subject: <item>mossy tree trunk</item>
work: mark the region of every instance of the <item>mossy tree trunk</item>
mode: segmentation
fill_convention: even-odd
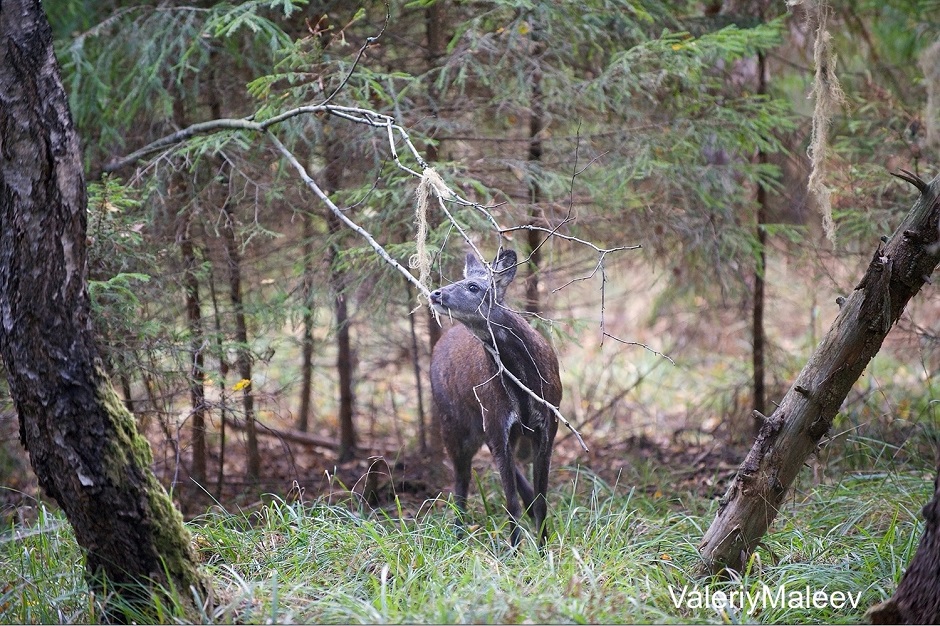
[[[765,418],[755,442],[721,501],[717,516],[699,546],[705,572],[715,574],[727,569],[739,571],[776,516],[785,495],[808,456],[814,452],[822,436],[830,429],[833,419],[851,388],[880,348],[891,327],[896,323],[908,302],[929,279],[940,261],[940,175],[928,184],[916,177],[904,175],[922,194],[887,243],[878,247],[864,276],[850,296],[841,302],[841,309],[830,329],[770,418]]]
[[[20,425],[20,434],[42,488],[61,505],[84,551],[91,588],[116,590],[133,609],[152,619],[153,596],[162,588],[175,588],[184,602],[192,602],[192,587],[205,598],[207,589],[199,572],[181,516],[150,470],[151,454],[147,441],[136,432],[134,420],[107,380],[93,338],[87,280],[86,243],[86,195],[79,146],[53,51],[51,30],[38,0],[4,0],[0,5],[0,347]]]

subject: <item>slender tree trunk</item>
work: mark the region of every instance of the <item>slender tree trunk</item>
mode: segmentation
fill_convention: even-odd
[[[260,477],[260,458],[253,404],[253,390],[251,385],[252,361],[248,341],[247,324],[244,311],[241,283],[241,260],[235,227],[235,217],[228,197],[223,203],[224,222],[222,230],[229,274],[229,294],[233,309],[237,349],[236,364],[241,381],[248,381],[242,388],[242,404],[245,422],[247,457],[246,477],[251,483]],[[214,120],[222,117],[222,108],[217,77],[218,65],[213,62],[213,70],[209,78],[209,109]],[[225,421],[224,396],[223,391],[222,431],[222,451],[220,455],[220,478],[224,467],[224,427]],[[227,369],[220,347],[220,357],[223,369]],[[226,187],[227,177],[223,177],[222,187]],[[220,342],[222,334],[217,331]]]
[[[428,439],[428,458],[434,461],[443,459],[444,453],[443,435],[441,431],[440,417],[434,408],[433,402],[431,408],[430,431]],[[432,311],[428,308],[426,320],[427,318],[430,352],[432,353],[437,343],[441,336],[441,328]]]
[[[251,383],[252,371],[252,360],[248,340],[247,323],[244,309],[242,288],[241,259],[235,232],[235,217],[228,200],[223,207],[224,215],[223,233],[229,270],[229,279],[230,299],[233,309],[237,350],[236,363],[241,382],[246,381],[242,389],[242,403],[246,426],[247,448],[247,480],[256,481],[260,476],[260,459],[253,403],[253,392]]]
[[[758,182],[757,193],[757,202],[756,231],[758,246],[758,257],[755,269],[752,324],[753,397],[753,410],[759,414],[766,414],[765,369],[765,330],[764,323],[766,256],[767,234],[764,227],[766,222],[768,198],[766,187]],[[758,55],[758,95],[767,94],[766,76],[766,57],[761,51]],[[757,155],[758,164],[764,165],[768,162],[767,155],[761,148]],[[760,429],[760,423],[755,422],[755,433]]]
[[[342,230],[342,225],[332,212],[327,212],[328,229],[331,240],[329,251],[330,282],[334,293],[334,312],[336,328],[337,354],[337,369],[339,381],[339,417],[340,442],[339,457],[340,461],[349,460],[355,454],[356,438],[354,419],[355,406],[353,362],[350,329],[350,320],[345,292],[346,282],[345,276],[338,266],[339,250],[336,238]],[[341,188],[343,163],[342,144],[337,138],[332,136],[327,139],[326,155],[325,190],[329,193],[334,193]]]
[[[226,381],[230,368],[223,343],[223,333],[220,312],[213,271],[210,264],[208,274],[208,284],[212,306],[215,338],[217,357],[219,361],[219,371],[221,380],[220,387],[219,410],[220,414],[219,447],[219,457],[216,487],[216,498],[221,499],[224,486],[225,475],[226,437],[226,422],[228,418],[228,398],[226,392]]]
[[[444,0],[438,0],[425,9],[425,32],[427,43],[425,59],[427,72],[435,69],[444,52]],[[439,112],[440,94],[434,81],[429,81],[428,90],[428,96],[431,115],[436,118]],[[425,150],[427,161],[434,164],[439,158],[439,152],[438,145],[432,141],[427,143]],[[433,129],[429,134],[429,138],[433,139],[436,134]]]
[[[439,0],[425,9],[425,21],[427,44],[426,61],[428,72],[436,68],[445,50],[444,0]],[[429,458],[433,460],[443,459],[444,449],[438,416],[431,410],[430,432],[427,438],[427,453]],[[441,336],[441,328],[429,306],[426,313],[428,326],[428,340],[429,354],[433,352],[434,348]],[[432,81],[427,90],[432,114],[437,117],[441,95]],[[440,145],[429,142],[425,149],[428,162],[434,163],[440,159]],[[429,229],[433,229],[437,224],[433,213],[429,216]],[[429,135],[433,138],[436,134],[432,131]],[[418,394],[422,393],[419,387]]]
[[[304,432],[308,431],[311,411],[311,402],[314,343],[314,322],[313,279],[315,268],[315,261],[313,257],[313,217],[306,212],[303,216],[303,308],[302,352],[301,373],[301,395],[297,426],[298,430]]]
[[[183,266],[183,276],[182,280],[188,329],[190,336],[191,365],[188,380],[190,395],[192,439],[192,464],[190,470],[190,476],[197,484],[204,485],[206,481],[206,458],[207,454],[206,433],[205,377],[203,349],[204,337],[199,290],[198,264],[191,235],[193,215],[193,206],[185,206],[180,217],[176,239],[180,247],[180,253]],[[184,101],[178,94],[173,104],[173,115],[175,124],[181,129],[188,125]],[[190,187],[185,176],[178,176],[179,189],[186,190]],[[179,195],[185,196],[185,191]]]
[[[190,335],[191,367],[189,379],[192,426],[192,458],[191,477],[201,485],[206,483],[207,452],[205,415],[204,358],[204,337],[199,290],[199,282],[197,271],[198,263],[189,231],[191,219],[187,213],[182,228],[180,246],[184,269],[183,282],[185,297],[187,323]]]
[[[172,585],[183,602],[192,602],[194,591],[205,599],[207,587],[198,570],[182,518],[151,471],[152,458],[148,442],[137,433],[134,420],[106,378],[94,341],[87,284],[86,229],[86,194],[79,147],[53,50],[51,30],[38,0],[4,0],[0,5],[0,285],[0,349],[19,419],[21,437],[41,486],[63,509],[83,550],[90,587],[97,592],[117,592],[127,604],[111,603],[112,619],[158,620],[153,598]],[[140,613],[133,617],[122,612],[128,607]]]
[[[542,132],[545,124],[541,80],[540,57],[544,49],[538,29],[534,27],[532,34],[535,44],[532,57],[535,67],[532,77],[531,105],[528,158],[530,174],[529,182],[530,206],[529,225],[541,225],[543,220],[540,215],[541,189],[537,171],[540,167],[543,154]],[[539,289],[539,272],[541,265],[541,253],[542,233],[531,228],[527,233],[527,250],[529,274],[526,280],[525,311],[535,314],[541,312]]]
[[[705,572],[717,573],[727,568],[738,571],[776,516],[787,491],[808,456],[813,453],[854,383],[880,348],[892,325],[898,320],[909,300],[916,295],[940,262],[940,230],[940,175],[928,184],[918,178],[905,175],[921,192],[920,198],[887,243],[877,249],[864,276],[851,295],[841,303],[841,309],[832,326],[774,413],[765,420],[755,442],[721,501],[717,516],[699,546]]]
[[[409,325],[412,348],[412,359],[416,388],[418,404],[419,429],[419,448],[422,453],[427,453],[429,438],[427,435],[427,425],[422,382],[423,376],[421,371],[419,353],[419,346],[416,329],[417,323],[417,311],[413,310],[409,312]],[[413,302],[413,292],[410,284],[406,278],[404,281],[409,303]]]
[[[355,399],[353,387],[353,367],[349,317],[342,273],[336,269],[338,249],[332,244],[330,250],[330,272],[331,284],[334,291],[334,312],[336,328],[337,354],[336,363],[339,381],[339,416],[340,444],[339,457],[340,461],[349,460],[354,454],[356,443],[355,425],[353,420]],[[342,229],[339,222],[331,213],[328,217],[328,224],[331,238]]]

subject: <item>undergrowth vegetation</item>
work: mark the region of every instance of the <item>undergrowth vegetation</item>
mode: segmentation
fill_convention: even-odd
[[[254,511],[212,511],[190,523],[194,544],[215,589],[217,608],[199,618],[211,623],[524,623],[682,623],[850,623],[863,621],[866,609],[888,597],[912,556],[921,532],[920,507],[929,497],[932,473],[925,468],[847,474],[832,482],[799,486],[741,577],[722,581],[698,577],[696,544],[716,511],[717,501],[692,494],[665,494],[651,485],[610,484],[582,468],[562,467],[555,474],[550,496],[552,535],[542,554],[530,537],[517,552],[509,548],[498,486],[489,471],[478,480],[484,495],[471,497],[473,524],[462,537],[456,531],[452,504],[440,499],[427,500],[417,509],[372,510],[358,502],[272,498]],[[102,619],[102,599],[87,593],[80,551],[62,514],[41,505],[34,525],[9,527],[0,540],[0,570],[6,573],[0,601],[0,620],[5,623],[88,623]],[[805,605],[806,593],[849,594],[844,607]],[[186,620],[180,607],[165,607],[166,622]],[[736,601],[742,593],[764,598],[753,603]],[[714,600],[722,594],[733,602],[720,609]]]

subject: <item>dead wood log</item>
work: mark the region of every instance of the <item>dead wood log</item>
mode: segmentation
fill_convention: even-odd
[[[896,323],[908,302],[929,279],[940,261],[940,175],[929,184],[906,172],[899,177],[913,184],[920,192],[919,198],[893,235],[878,246],[864,276],[849,297],[841,301],[841,309],[830,329],[772,415],[764,419],[759,435],[721,501],[716,517],[699,545],[703,573],[716,574],[726,569],[739,571],[776,516],[786,494],[808,456],[815,451],[851,388],[880,348],[891,327]]]
[[[264,425],[259,422],[257,432],[258,436],[268,436],[277,438],[283,441],[333,450],[339,450],[341,446],[340,440],[293,429],[275,429]],[[398,445],[383,444],[374,442],[368,446],[369,450],[386,454],[397,454],[402,450]],[[225,424],[239,431],[246,431],[246,424],[240,420],[225,419]]]

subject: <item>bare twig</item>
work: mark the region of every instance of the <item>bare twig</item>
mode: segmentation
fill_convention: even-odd
[[[498,364],[499,370],[531,397],[546,406],[555,416],[564,425],[572,432],[585,452],[590,451],[580,434],[563,415],[557,407],[546,400],[529,388],[505,367],[500,359],[497,351],[484,342],[484,346],[494,358]]]
[[[224,118],[196,123],[159,139],[120,159],[109,163],[103,168],[105,172],[113,172],[124,168],[148,155],[184,142],[196,136],[228,130],[245,131],[261,133],[268,131],[272,127],[298,116],[314,114],[328,114],[353,122],[377,128],[388,128],[390,133],[395,132],[405,141],[423,169],[427,165],[417,153],[406,131],[392,117],[359,107],[348,107],[324,104],[297,107],[263,120],[256,120],[254,115],[243,118]],[[404,170],[418,176],[417,172],[403,166],[396,158],[396,163]]]
[[[390,19],[390,6],[386,0],[386,13],[385,20],[379,33],[376,35],[368,37],[360,48],[351,66],[346,75],[340,83],[334,90],[320,105],[326,105],[345,87],[355,71],[365,52],[368,48],[371,45],[383,35],[388,26]],[[352,20],[347,26],[352,25]]]
[[[639,342],[623,340],[611,334],[604,332],[603,335],[625,345],[631,345],[641,347],[652,353],[669,361],[672,365],[676,365],[675,361],[672,358],[665,354],[657,351],[653,349],[646,344]]]
[[[221,131],[242,131],[263,133],[297,173],[303,182],[343,224],[361,236],[380,257],[413,284],[426,299],[430,294],[428,288],[405,267],[393,258],[371,234],[348,217],[317,184],[296,157],[273,132],[274,126],[301,115],[325,114],[386,131],[391,154],[397,167],[415,177],[425,176],[401,162],[395,140],[401,140],[424,173],[430,169],[411,140],[407,131],[390,116],[359,107],[330,106],[328,97],[324,104],[297,107],[263,120],[256,120],[254,116],[213,120],[195,124],[159,139],[108,165],[103,169],[108,173],[120,170],[153,153],[169,149],[194,137]],[[448,209],[447,202],[472,208],[482,213],[500,235],[517,230],[538,230],[548,233],[548,238],[557,237],[592,248],[599,256],[597,268],[602,268],[606,255],[617,251],[639,249],[639,245],[602,248],[576,237],[562,234],[558,231],[571,221],[571,209],[566,218],[550,229],[531,225],[511,228],[501,228],[489,208],[461,196],[437,177],[434,187],[440,209],[481,260],[485,258]],[[535,400],[543,404],[573,433],[584,450],[589,450],[579,433],[556,407],[529,388],[505,367],[496,351],[487,347],[493,355],[500,371]],[[491,273],[493,268],[484,261]]]
[[[309,175],[304,167],[296,158],[273,133],[268,133],[268,137],[278,150],[297,172],[306,185],[330,210],[333,214],[351,229],[364,238],[378,255],[411,282],[427,299],[431,292],[407,269],[390,256],[386,250],[374,238],[370,233],[351,220],[328,196]]]

